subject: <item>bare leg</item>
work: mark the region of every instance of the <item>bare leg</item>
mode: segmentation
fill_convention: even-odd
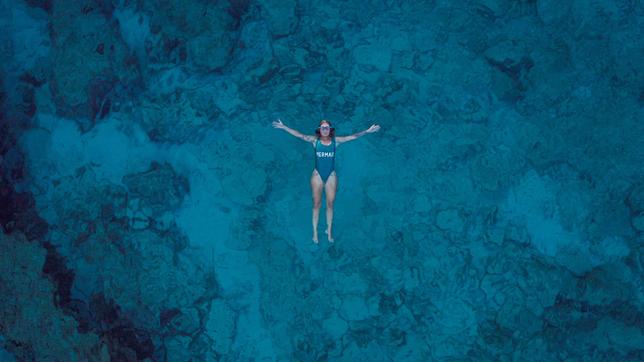
[[[321,178],[315,169],[311,178],[311,184],[313,200],[312,220],[313,232],[313,236],[312,238],[314,243],[318,244],[317,227],[319,219],[319,212],[321,207],[321,203],[323,184]]]
[[[334,241],[332,234],[333,215],[334,203],[337,187],[337,176],[334,170],[327,180],[324,186],[325,190],[326,198],[326,214],[327,228],[324,232],[327,233],[329,243],[333,243]]]
[[[334,240],[332,236],[332,230],[331,232],[332,226],[333,212],[333,208],[327,205],[326,215],[327,223],[327,229],[325,230],[325,234],[326,232],[328,236],[328,241],[332,243],[334,242]]]
[[[317,244],[318,243],[317,228],[319,217],[320,206],[318,205],[317,207],[313,206],[312,216],[313,236],[313,242]]]

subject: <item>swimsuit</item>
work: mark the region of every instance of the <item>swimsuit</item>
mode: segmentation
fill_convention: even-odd
[[[315,168],[320,175],[325,184],[330,174],[334,171],[335,149],[335,137],[330,145],[325,145],[321,143],[320,139],[317,140],[315,148]]]

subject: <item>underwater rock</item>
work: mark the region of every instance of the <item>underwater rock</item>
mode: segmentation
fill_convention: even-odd
[[[240,107],[246,104],[241,100],[237,83],[227,79],[218,79],[210,83],[210,85],[205,87],[204,92],[202,92],[191,94],[191,104],[197,109],[207,114],[210,109],[211,111],[213,103],[223,114],[229,117],[233,117]]]
[[[370,294],[366,301],[367,306],[369,315],[371,317],[382,317],[382,313],[380,309],[382,299],[383,295],[381,294]],[[385,318],[389,321],[390,321],[389,317],[392,317],[392,315],[385,316]]]
[[[90,117],[93,122],[96,122],[104,118],[109,114],[112,105],[112,101],[109,94],[114,90],[117,81],[115,78],[109,79],[104,79],[96,78],[91,80],[88,93],[89,95],[89,105],[91,112]]]
[[[53,45],[52,50],[52,73],[51,86],[58,114],[75,119],[88,119],[92,122],[80,122],[81,131],[86,132],[94,126],[96,120],[104,117],[109,111],[109,103],[113,102],[112,90],[116,83],[128,84],[138,80],[138,71],[135,66],[123,61],[128,55],[128,51],[119,34],[116,24],[109,21],[110,14],[104,14],[99,4],[88,4],[84,1],[75,1],[62,3],[53,3],[51,21]]]
[[[73,330],[77,330],[89,337],[94,336],[93,332],[97,326],[84,301],[71,298],[71,291],[75,281],[77,271],[67,267],[75,261],[73,257],[63,256],[53,244],[47,241],[42,243],[43,260],[37,265],[43,269],[38,271],[37,277],[47,276],[55,286],[50,287],[51,290],[47,296],[36,296],[35,300],[42,301],[53,301],[52,308],[58,307],[55,312],[49,310],[47,314],[61,321],[68,319],[74,324]],[[65,349],[73,348],[66,342],[62,341],[55,342],[48,341],[49,337],[43,339],[43,343],[54,343],[60,351],[52,352],[50,347],[31,344],[35,347],[28,350],[29,355],[38,355],[42,353],[56,353],[57,356],[66,356]],[[26,195],[20,195],[14,206],[31,211],[34,215],[38,216],[32,208],[34,202],[29,200]],[[105,360],[109,358],[107,345],[102,347],[92,347],[94,350],[87,353],[95,355],[96,360]],[[23,212],[14,214],[21,218],[21,223],[27,226],[32,222]],[[73,349],[79,351],[85,340],[76,338]],[[114,212],[103,208],[104,217],[110,218],[114,216]],[[64,318],[56,316],[62,312],[66,313]],[[67,332],[58,335],[72,336]],[[76,232],[80,229],[71,228],[72,232]],[[16,256],[16,252],[5,255]],[[90,291],[92,287],[83,287]],[[90,231],[90,238],[95,231]],[[49,329],[55,334],[56,329]],[[82,217],[79,225],[83,225]],[[96,226],[89,226],[90,230]],[[104,193],[103,197],[110,193]],[[34,252],[34,256],[40,255]],[[70,329],[64,326],[60,328]],[[32,330],[38,330],[35,326]],[[24,344],[25,348],[30,345]],[[82,204],[81,209],[86,206]],[[38,335],[37,339],[43,337]],[[39,245],[37,242],[32,244]],[[46,249],[46,258],[44,254]]]
[[[244,15],[248,14],[249,10],[251,10],[250,4],[250,0],[229,0],[228,2],[230,6],[227,10],[228,14],[234,18],[235,22],[235,29],[239,28],[240,23],[243,19]]]
[[[199,70],[210,71],[224,66],[228,60],[229,51],[233,45],[233,38],[226,29],[218,29],[215,31],[207,31],[189,40],[186,45],[187,51],[186,57],[189,63]],[[211,24],[221,24],[229,19],[221,14],[219,20]]]
[[[598,341],[598,348],[607,350],[610,349],[614,349],[620,352],[623,356],[628,354],[630,352],[641,351],[641,349],[644,344],[644,334],[642,331],[641,325],[637,326],[627,326],[611,318],[603,318],[597,323],[597,327],[594,332],[593,340]]]
[[[484,237],[486,241],[486,242],[490,242],[498,245],[502,245],[503,242],[505,237],[505,229],[492,227],[488,227],[485,231]]]
[[[339,311],[339,315],[346,321],[356,321],[363,320],[371,316],[369,314],[369,309],[363,297],[354,295],[347,295],[342,297],[342,305]]]
[[[573,0],[568,7],[570,8],[570,17],[566,20],[575,25],[575,31],[576,35],[582,34],[586,37],[591,38],[602,36],[616,28],[620,27],[619,22],[625,22],[635,10],[638,5],[629,1],[595,1]],[[638,33],[633,31],[632,34]]]
[[[641,16],[629,16],[623,15],[621,21],[623,25],[613,27],[609,32],[609,43],[608,47],[611,54],[611,59],[613,63],[611,70],[627,87],[620,85],[620,88],[630,88],[631,92],[640,92],[642,95],[640,86],[644,81],[644,72],[638,70],[641,57],[642,40],[641,33],[637,30],[641,24]],[[641,105],[642,100],[641,95],[639,99]],[[633,2],[631,6],[635,6]]]
[[[205,327],[214,342],[213,348],[216,352],[224,354],[228,352],[232,345],[235,334],[236,318],[237,320],[236,314],[227,304],[224,300],[216,299],[212,303],[208,318]]]
[[[637,230],[641,232],[644,231],[644,212],[641,213],[637,215],[632,218],[632,226]]]
[[[357,64],[371,66],[380,71],[385,72],[389,71],[392,57],[391,50],[386,46],[379,46],[375,44],[366,46],[368,45],[359,46],[353,49],[353,54]]]
[[[361,277],[359,273],[352,273],[348,274],[342,273],[342,277],[337,281],[337,288],[345,293],[352,294],[360,295],[364,295],[368,290],[368,284]]]
[[[618,261],[630,254],[631,250],[627,241],[621,236],[614,235],[612,236],[608,236],[600,240],[595,240],[591,241],[589,246],[590,258],[594,266],[597,266]]]
[[[592,349],[593,353],[603,353],[613,351],[618,351],[612,359],[617,360],[623,360],[624,356],[640,350],[636,345],[641,345],[644,334],[635,326],[642,323],[625,322],[621,316],[631,314],[641,321],[642,313],[638,311],[627,303],[621,300],[613,302],[609,305],[595,304],[591,302],[577,300],[558,295],[554,305],[545,309],[543,315],[544,326],[542,334],[547,340],[551,347],[562,348],[560,344],[564,342],[568,345],[575,346],[574,351],[585,353]],[[597,342],[589,344],[589,340]]]
[[[5,339],[1,334],[0,337],[0,360],[6,362],[16,362],[15,356],[4,348],[5,343]]]
[[[404,272],[404,282],[403,286],[406,291],[412,291],[416,288],[420,286],[422,281],[419,267],[410,266],[409,267],[405,267]]]
[[[166,328],[167,325],[177,316],[181,314],[181,310],[177,308],[172,308],[168,309],[162,309],[159,315],[159,324],[161,328]]]
[[[9,93],[0,95],[0,101],[4,101],[6,96],[7,103],[11,104],[10,112],[22,115],[29,118],[35,116],[37,108],[34,93],[48,81],[49,63],[51,47],[50,28],[50,16],[43,11],[31,8],[23,1],[17,2],[3,2],[0,6],[0,21],[4,30],[1,36],[2,46],[0,50],[0,62],[2,66],[2,77]]]
[[[452,209],[440,210],[436,216],[436,226],[443,230],[448,230],[456,233],[460,233],[463,229],[464,225],[464,221],[460,214],[458,210],[451,208]]]
[[[144,230],[149,228],[152,224],[153,220],[152,220],[146,215],[141,211],[136,211],[133,215],[129,216],[130,220],[130,227],[134,230]]]
[[[580,207],[580,221],[572,220],[568,222],[561,221],[562,213],[556,201],[560,200],[565,211],[563,215],[567,216],[575,213],[576,206],[567,204],[566,197],[557,198],[559,190],[566,192],[567,187],[574,187],[576,181],[565,182],[558,181],[561,177],[555,174],[551,176],[547,174],[540,176],[534,171],[530,170],[524,176],[522,181],[517,185],[501,207],[499,214],[501,219],[519,227],[524,226],[528,233],[528,237],[519,242],[526,244],[530,244],[543,255],[551,257],[560,265],[564,266],[575,273],[582,274],[601,264],[612,260],[612,251],[603,256],[600,245],[591,246],[591,241],[601,237],[587,234],[583,229],[574,224],[587,222],[583,216],[586,208]],[[617,236],[625,230],[629,230],[627,223],[627,215],[615,217],[616,212],[622,212],[619,207],[627,208],[621,203],[611,207],[602,207],[599,211],[595,210],[591,212],[607,212],[611,215],[606,217],[612,222],[623,226],[614,228],[611,232]],[[574,198],[569,201],[583,201],[585,197],[581,196],[579,200]],[[594,218],[599,222],[602,218],[595,214]],[[622,253],[623,248],[619,247],[618,255]]]
[[[377,300],[378,304],[377,311],[370,311],[373,316],[380,314],[381,317],[389,315],[393,318],[397,318],[396,314],[404,301],[403,300],[398,293],[388,294],[382,293],[376,298],[370,298],[370,300]],[[368,305],[371,307],[371,303]]]
[[[18,193],[0,169],[0,202],[3,206],[0,210],[0,223],[5,233],[11,234],[15,231],[22,231],[30,241],[38,239],[47,234],[49,227],[46,221],[39,216],[35,209],[35,201],[32,194],[29,192]],[[2,167],[7,166],[3,162]]]
[[[36,242],[27,242],[23,235],[17,232],[9,236],[0,231],[0,306],[0,323],[3,327],[1,332],[5,338],[4,347],[20,360],[46,360],[53,356],[66,360],[109,361],[108,348],[94,332],[78,333],[78,322],[55,306],[53,302],[62,298],[54,296],[57,288],[48,280],[42,276],[43,267],[46,263],[47,251]]]
[[[169,211],[166,211],[156,218],[152,220],[152,225],[154,228],[156,230],[163,233],[167,232],[176,227],[176,223],[174,214]]]
[[[544,361],[551,360],[553,361],[557,359],[556,351],[551,351],[543,337],[539,336],[535,336],[526,341],[519,346],[515,351],[513,356],[522,360],[533,360]]]
[[[77,266],[76,272],[80,272],[78,286],[75,281],[73,287],[77,295],[94,294],[89,308],[93,317],[90,321],[83,319],[83,324],[90,326],[90,330],[99,330],[110,336],[110,349],[112,357],[127,360],[134,360],[157,353],[153,336],[151,331],[159,329],[168,331],[172,334],[190,334],[195,332],[199,324],[198,312],[192,308],[202,302],[196,303],[205,293],[194,265],[187,263],[174,244],[177,235],[172,231],[159,235],[152,230],[138,232],[127,228],[127,234],[122,236],[122,240],[114,242],[93,235],[73,250],[68,263]],[[82,304],[74,301],[69,308],[79,309],[73,313],[78,319],[84,314]],[[168,314],[169,306],[174,306],[182,315]]]
[[[595,305],[610,305],[608,309],[613,317],[623,321],[631,325],[634,317],[641,320],[644,316],[641,312],[637,312],[633,313],[633,308],[627,303],[623,303],[622,300],[632,300],[635,294],[631,286],[633,280],[638,279],[637,273],[634,273],[620,261],[607,264],[601,265],[588,272],[583,277],[575,279],[573,283],[566,284],[565,287],[560,289],[559,298],[573,299],[581,303],[585,303]]]
[[[487,354],[487,359],[497,359],[511,360],[509,355],[514,349],[514,343],[512,336],[513,331],[497,324],[493,319],[484,319],[477,325],[477,331],[480,336],[480,342],[483,351],[479,351]]]
[[[236,51],[235,64],[235,71],[243,75],[244,79],[253,83],[266,83],[278,70],[277,63],[273,55],[272,44],[268,27],[265,21],[253,21],[243,25],[241,32],[240,39],[244,47]]]
[[[75,277],[75,272],[67,267],[66,262],[66,258],[59,253],[53,245],[46,241],[44,245],[47,251],[47,257],[43,266],[42,272],[50,277],[56,285],[56,292],[54,300],[57,307],[62,307],[68,304],[70,300],[70,293]]]
[[[286,36],[293,32],[297,26],[299,21],[299,17],[296,10],[298,5],[297,1],[293,0],[281,1],[270,0],[261,2],[263,16],[268,22],[272,35],[274,38]]]
[[[123,176],[122,181],[127,187],[130,193],[130,198],[136,198],[140,199],[139,207],[144,214],[151,217],[159,216],[165,211],[177,209],[181,204],[185,196],[189,191],[189,182],[186,177],[176,173],[170,164],[166,163],[161,164],[153,161],[147,171]],[[149,208],[149,213],[145,211]]]
[[[528,277],[519,284],[525,292],[525,300],[526,306],[534,315],[540,315],[543,311],[543,309],[554,304],[558,292],[563,289],[567,282],[572,276],[569,272],[561,267],[550,265],[545,260],[541,260],[533,257],[528,260],[523,260],[517,264],[517,268],[515,273],[524,273]]]
[[[22,181],[25,175],[26,168],[24,155],[16,148],[10,148],[4,155],[0,160],[3,169],[5,170],[1,175],[8,178],[7,182],[12,184]]]
[[[144,360],[153,357],[154,353],[154,345],[150,337],[146,331],[127,325],[120,324],[111,329],[107,334],[110,345],[110,357],[114,360]]]
[[[0,110],[0,155],[4,155],[10,150],[14,148],[16,142],[16,138],[14,135],[14,128],[12,122],[7,122],[6,116],[2,110]]]
[[[431,360],[429,347],[425,339],[421,333],[407,332],[404,337],[404,343],[396,348],[394,352],[395,353],[392,359],[395,361],[414,361]]]
[[[341,359],[351,361],[369,361],[388,360],[385,347],[381,346],[376,340],[371,340],[369,342],[362,345],[354,340],[349,340],[343,347]]]
[[[58,244],[79,246],[92,238],[111,243],[117,243],[123,239],[123,235],[127,233],[128,224],[127,213],[128,195],[125,187],[97,181],[91,168],[82,167],[76,175],[58,178],[59,185],[46,201],[53,205],[52,212],[48,217],[51,221],[57,225],[56,231],[68,236],[62,239],[57,239],[54,241]]]
[[[436,316],[436,322],[440,324],[442,328],[440,332],[450,335],[462,333],[466,335],[472,332],[471,327],[476,325],[476,320],[474,314],[474,310],[464,301],[459,298],[454,297],[450,297],[444,300],[436,301],[436,305],[438,313]]]
[[[139,111],[141,116],[138,120],[152,142],[167,142],[181,144],[187,142],[193,142],[197,141],[199,136],[207,131],[212,125],[210,118],[211,113],[206,113],[197,109],[193,103],[202,101],[198,95],[191,94],[187,91],[177,90],[171,94],[150,96],[143,97],[139,106]]]
[[[517,338],[526,338],[534,335],[540,332],[542,328],[541,313],[535,314],[525,307],[521,299],[513,298],[508,298],[498,311],[496,322],[501,326],[515,331],[514,336]],[[521,293],[518,293],[514,296],[522,297]]]
[[[251,206],[256,204],[259,197],[265,194],[268,186],[268,176],[263,167],[258,167],[256,163],[252,165],[244,162],[240,162],[231,166],[236,168],[227,171],[239,170],[239,174],[234,172],[223,177],[221,181],[225,193],[230,200],[243,206]]]
[[[512,5],[512,0],[476,0],[478,7],[479,11],[486,15],[489,12],[493,14],[497,18],[502,18]]]
[[[35,91],[33,87],[23,85],[19,85],[15,91],[18,94],[20,102],[15,105],[15,110],[20,113],[29,118],[31,118],[35,115],[37,110],[36,106]]]
[[[167,355],[174,359],[187,361],[196,358],[195,354],[197,353],[194,347],[193,342],[195,338],[195,333],[200,329],[200,319],[199,314],[195,308],[186,308],[171,319],[166,325],[167,331],[167,335],[163,340],[163,345],[165,346]],[[201,355],[213,353],[211,345],[212,341],[208,338],[207,344],[201,348]],[[179,309],[172,309],[177,311]]]
[[[184,361],[190,361],[195,360],[195,356],[191,353],[190,345],[192,341],[192,337],[183,335],[173,335],[175,336],[168,337],[164,339],[164,346],[169,360]]]
[[[576,231],[568,234],[568,241],[564,238],[558,239],[562,243],[555,246],[554,258],[559,264],[564,266],[575,273],[580,274],[584,273],[598,266],[619,260],[630,253],[630,249],[624,237],[620,235],[607,236],[603,233],[586,234]],[[549,237],[555,239],[556,235],[560,235],[559,226],[553,228],[555,234]],[[629,230],[625,221],[619,230]],[[546,238],[539,237],[533,235],[532,240],[544,240],[545,242]],[[613,218],[617,215],[613,208]],[[599,222],[599,217],[595,216]],[[544,230],[549,229],[544,226]]]
[[[381,272],[381,278],[382,278],[380,282],[387,292],[393,292],[403,287],[404,283],[404,279],[403,272],[397,264],[392,261],[389,261],[385,264],[380,264],[377,270]]]
[[[166,327],[170,335],[193,335],[199,328],[200,320],[198,311],[194,308],[184,308],[180,313],[168,321]]]
[[[175,263],[177,257],[172,245],[167,245],[170,243],[150,230],[131,232],[128,238],[132,243],[137,245],[134,251],[129,252],[130,258],[140,258],[136,268],[131,267],[117,251],[105,251],[105,271],[101,271],[106,296],[111,297],[127,310],[137,310],[142,302],[154,315],[159,314],[165,305],[172,305],[178,308],[190,305],[203,294],[203,285],[196,283],[190,283],[190,288],[186,287],[186,279],[196,281],[194,266],[181,262]],[[132,295],[137,295],[137,300],[132,300]]]
[[[417,325],[417,318],[413,312],[419,313],[411,303],[407,304],[402,304],[399,309],[394,318],[389,325],[389,338],[393,339],[392,344],[397,344],[401,343],[404,338],[401,331],[410,331],[414,329]]]
[[[248,249],[260,240],[262,228],[262,221],[259,214],[255,211],[251,211],[247,212],[242,212],[239,219],[235,221],[231,228],[230,236],[224,240],[224,245],[231,250],[243,251]]]
[[[556,199],[558,212],[560,216],[561,223],[566,230],[575,230],[583,229],[583,225],[587,224],[592,210],[597,208],[596,201],[593,196],[593,186],[588,181],[581,177],[580,173],[566,165],[555,171],[557,173],[558,187]]]
[[[527,86],[526,78],[529,71],[534,65],[534,61],[530,58],[527,46],[521,42],[515,41],[503,41],[486,50],[484,54],[485,58],[492,68],[498,71],[493,73],[493,89],[499,99],[514,101],[522,98]]]
[[[555,0],[538,0],[536,3],[537,13],[542,22],[547,26],[555,28],[563,22],[568,21],[571,14],[571,2],[562,2]]]
[[[484,293],[486,297],[486,301],[491,309],[500,309],[510,298],[516,297],[517,291],[514,283],[505,276],[501,275],[494,275],[490,274],[484,276],[481,282],[481,289]]]
[[[55,0],[26,0],[25,2],[30,6],[42,9],[48,13],[52,13],[51,12],[53,5],[53,1]]]
[[[348,325],[346,321],[338,316],[335,312],[329,318],[325,319],[322,323],[324,329],[333,339],[337,339],[341,338],[348,329]]]
[[[150,14],[150,29],[153,36],[148,47],[148,63],[157,65],[178,64],[185,64],[199,72],[208,72],[219,69],[228,63],[230,53],[234,45],[236,35],[235,28],[237,22],[228,10],[230,5],[228,1],[214,2],[199,0],[195,2],[147,2],[143,4],[145,14]]]
[[[514,172],[519,172],[525,164],[525,160],[507,147],[494,146],[486,149],[483,153],[476,156],[475,162],[469,163],[472,176],[475,180],[475,184],[485,191],[496,191],[504,188],[508,186],[513,178],[511,177]]]
[[[628,195],[625,201],[630,209],[632,214],[637,215],[644,212],[644,182],[633,186]]]
[[[430,72],[419,71],[426,80],[419,84],[420,88],[419,93],[424,94],[423,101],[427,106],[431,119],[424,122],[431,124],[438,123],[449,123],[460,124],[464,122],[479,123],[486,123],[493,109],[493,95],[495,84],[495,73],[509,79],[506,75],[490,67],[482,57],[472,58],[466,51],[458,47],[453,47],[434,51]],[[448,85],[441,85],[446,81]],[[414,94],[414,98],[420,97]]]

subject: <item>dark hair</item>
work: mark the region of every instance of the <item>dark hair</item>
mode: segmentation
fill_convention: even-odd
[[[326,123],[330,126],[330,130],[329,137],[333,138],[334,136],[335,138],[335,128],[332,127],[330,122],[327,120],[322,120],[319,125],[317,129],[316,127],[315,133],[318,138],[322,136],[321,135],[319,126],[323,125],[322,124],[322,123]]]

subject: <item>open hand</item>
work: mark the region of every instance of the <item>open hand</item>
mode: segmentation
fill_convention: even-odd
[[[280,119],[275,120],[277,121],[273,121],[272,125],[276,128],[282,129],[286,127],[285,126]]]
[[[369,129],[365,132],[370,133],[377,132],[380,128],[380,126],[376,124],[372,124],[374,125],[371,125]]]

